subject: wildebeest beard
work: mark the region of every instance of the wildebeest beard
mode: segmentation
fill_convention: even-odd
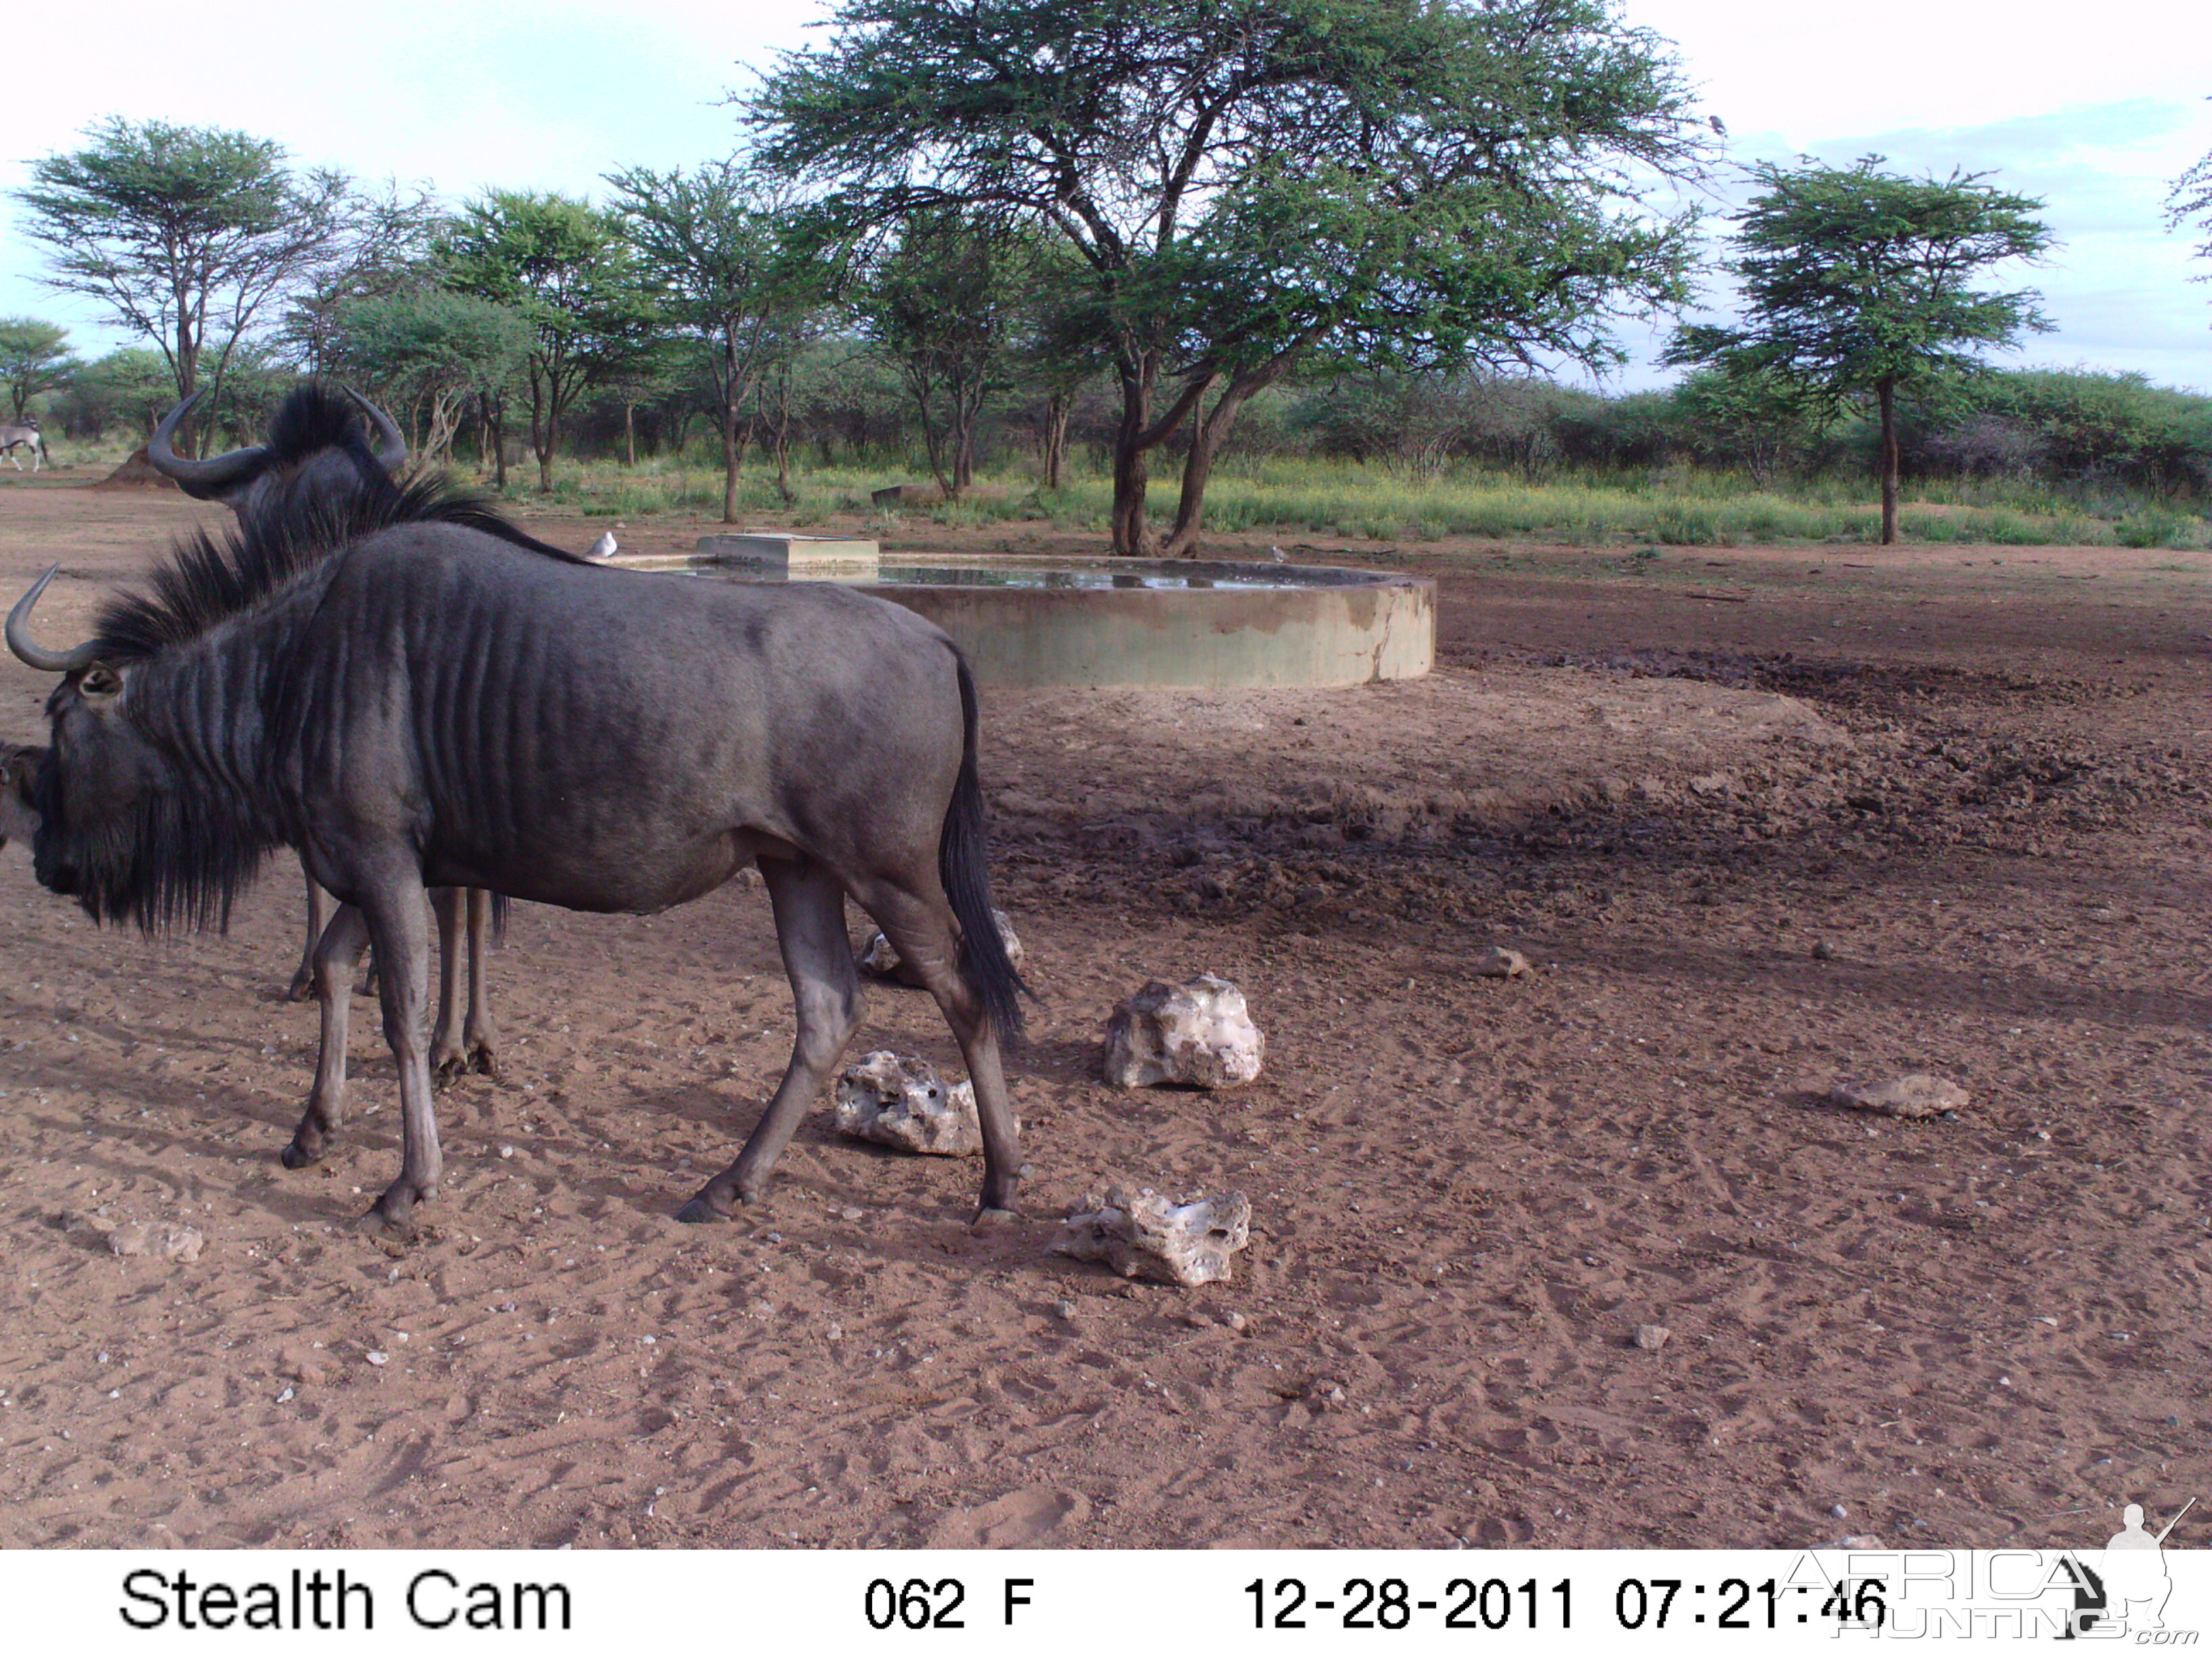
[[[188,788],[147,792],[128,812],[89,827],[73,823],[58,766],[50,749],[33,774],[28,795],[40,823],[32,842],[35,876],[48,889],[76,897],[85,911],[100,922],[131,921],[149,934],[180,926],[227,929],[234,902],[254,879],[277,839],[246,804],[223,792]]]

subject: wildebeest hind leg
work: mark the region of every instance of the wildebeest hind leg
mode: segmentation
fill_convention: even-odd
[[[378,962],[384,1034],[392,1051],[399,1083],[403,1140],[403,1165],[398,1178],[382,1194],[362,1223],[369,1229],[388,1229],[404,1222],[417,1202],[435,1197],[443,1170],[428,1068],[428,904],[418,876],[411,867],[392,872],[370,887],[364,906]]]
[[[797,1008],[797,1030],[793,1054],[783,1079],[737,1159],[679,1211],[678,1219],[692,1223],[726,1217],[735,1204],[758,1198],[774,1164],[810,1106],[817,1101],[860,1022],[862,1002],[844,921],[844,890],[836,877],[817,860],[760,860]]]
[[[1014,1213],[1021,1165],[1018,1137],[1003,1073],[998,1038],[981,998],[957,968],[957,947],[947,908],[933,894],[926,896],[902,888],[888,886],[855,892],[854,897],[879,925],[902,962],[911,966],[936,1000],[961,1048],[974,1089],[985,1149],[986,1168],[978,1219]]]
[[[319,1049],[315,1078],[307,1107],[291,1142],[283,1149],[280,1158],[287,1168],[300,1168],[319,1161],[342,1121],[346,1079],[346,1054],[351,989],[368,936],[365,917],[357,908],[339,905],[318,939],[308,964],[317,991],[320,1010]]]
[[[305,876],[308,914],[306,937],[300,963],[283,997],[289,1001],[303,1001],[317,991],[316,954],[329,925],[335,905],[330,896],[309,876]]]
[[[469,972],[469,1001],[463,1043],[469,1066],[496,1080],[501,1074],[495,1049],[495,1036],[489,1010],[488,955],[492,896],[483,889],[468,890],[466,935]]]

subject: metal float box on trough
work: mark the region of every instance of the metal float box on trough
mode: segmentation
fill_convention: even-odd
[[[702,535],[696,543],[696,556],[717,564],[740,567],[770,579],[799,580],[872,580],[878,572],[879,548],[875,539],[812,537],[773,532]]]

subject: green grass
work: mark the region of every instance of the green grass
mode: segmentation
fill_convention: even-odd
[[[1504,471],[1463,466],[1430,478],[1411,478],[1334,459],[1232,456],[1217,471],[1207,490],[1206,528],[1216,532],[1354,538],[1417,544],[1449,538],[1559,541],[1578,545],[1719,546],[1878,541],[1879,520],[1870,480],[1826,477],[1765,489],[1744,475],[1675,466],[1649,472],[1567,477],[1535,483]],[[996,493],[928,508],[877,510],[869,496],[884,483],[927,477],[913,461],[793,468],[793,502],[778,495],[771,467],[755,455],[740,479],[739,514],[763,524],[794,524],[855,516],[882,537],[916,522],[975,529],[1011,520],[1043,519],[1062,531],[1103,534],[1110,520],[1111,480],[1102,473],[1073,473],[1058,491],[1044,491],[1026,470],[1003,467],[979,479]],[[1953,544],[2099,544],[2192,551],[2212,548],[2212,520],[2174,505],[2116,494],[2086,504],[2033,481],[1932,481],[1910,487],[1899,515],[1906,541]],[[539,495],[534,459],[510,467],[505,498],[512,503],[630,521],[665,514],[720,517],[723,497],[719,456],[702,444],[684,456],[651,459],[631,469],[607,460],[559,462],[550,497]],[[80,473],[114,465],[137,441],[121,432],[95,445],[57,439],[52,447]],[[1180,478],[1172,460],[1156,459],[1149,505],[1156,524],[1171,519]]]

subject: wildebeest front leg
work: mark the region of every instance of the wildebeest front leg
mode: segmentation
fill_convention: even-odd
[[[410,871],[380,884],[364,905],[378,963],[384,1032],[393,1054],[400,1087],[404,1163],[399,1176],[363,1218],[363,1225],[377,1229],[403,1223],[416,1203],[436,1196],[442,1170],[428,1064],[428,905],[421,883]]]
[[[936,1000],[961,1048],[975,1093],[986,1155],[978,1219],[1000,1218],[1014,1214],[1021,1165],[1018,1132],[1003,1073],[998,1037],[981,999],[956,967],[957,946],[948,908],[934,897],[893,887],[856,892],[854,896],[882,928],[902,962],[910,965]]]
[[[679,1220],[696,1223],[729,1215],[735,1203],[757,1199],[774,1164],[809,1107],[817,1100],[860,1020],[862,1000],[844,921],[844,890],[836,877],[817,860],[763,858],[760,861],[796,1006],[797,1030],[793,1054],[782,1080],[736,1161],[711,1182],[679,1212]]]
[[[352,986],[369,937],[366,920],[357,907],[339,905],[316,944],[309,964],[317,989],[320,1011],[320,1045],[315,1077],[307,1107],[293,1139],[279,1156],[285,1167],[297,1169],[319,1161],[342,1121],[346,1077],[348,1030]]]

